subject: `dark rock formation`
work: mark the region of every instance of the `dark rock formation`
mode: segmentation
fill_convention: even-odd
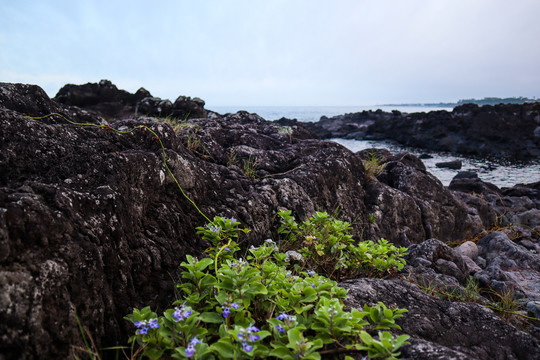
[[[460,160],[451,160],[453,161],[435,163],[436,167],[443,168],[447,168],[451,169],[458,170],[462,168],[462,161]]]
[[[534,360],[540,359],[540,341],[508,324],[498,317],[492,310],[474,303],[450,302],[428,295],[411,283],[400,280],[358,279],[343,282],[339,285],[349,290],[349,298],[344,302],[351,307],[361,308],[365,304],[375,305],[380,300],[388,306],[394,305],[401,308],[406,308],[410,311],[397,321],[403,332],[411,335],[411,344],[402,348],[401,359],[456,359],[463,360],[467,359]]]
[[[98,83],[89,83],[82,85],[76,85],[70,84],[66,85],[59,90],[54,99],[58,102],[66,105],[70,105],[97,112],[108,118],[128,116],[133,114],[137,102],[147,97],[151,97],[150,93],[145,89],[141,88],[134,94],[119,89],[108,80],[102,80]]]
[[[196,235],[195,228],[207,221],[181,193],[163,165],[163,152],[153,135],[140,129],[128,134],[119,134],[104,128],[71,125],[58,116],[39,120],[29,119],[27,115],[42,116],[55,112],[81,123],[106,124],[103,118],[118,113],[122,118],[138,104],[148,104],[149,109],[165,105],[159,100],[143,101],[149,94],[135,101],[106,96],[83,109],[54,102],[37,86],[0,83],[0,353],[8,359],[27,358],[69,358],[74,345],[84,346],[75,315],[90,332],[98,348],[124,344],[133,330],[123,318],[134,307],[150,306],[160,312],[173,300],[177,267],[186,254],[200,254],[207,244]],[[355,154],[333,142],[320,141],[299,123],[275,124],[248,112],[221,116],[215,114],[171,124],[149,117],[135,117],[110,120],[109,126],[125,131],[146,124],[158,134],[164,146],[167,163],[183,190],[207,216],[234,216],[253,231],[239,240],[244,248],[272,236],[276,228],[275,214],[280,207],[290,208],[301,221],[318,210],[330,212],[339,208],[342,219],[356,223],[355,239],[384,237],[397,244],[418,244],[433,236],[444,242],[462,238],[483,226],[483,218],[453,195],[467,193],[447,190],[425,168],[419,159],[409,154],[383,154],[384,171],[376,177],[366,179],[363,153]],[[459,258],[448,255],[423,264],[427,272],[443,272],[445,277],[457,283],[465,268]],[[509,192],[509,198],[534,193],[534,189],[522,187]],[[415,334],[416,352],[432,339]],[[171,109],[182,109],[186,99],[173,103]],[[104,82],[96,88],[117,88]],[[472,353],[456,347],[454,353]],[[374,214],[376,224],[371,224],[369,214]],[[531,340],[523,338],[525,350]],[[483,324],[491,331],[491,324],[487,320]],[[513,339],[512,331],[503,329]]]
[[[94,111],[107,118],[117,118],[131,116],[135,114],[164,117],[169,116],[181,119],[204,117],[208,114],[204,108],[205,102],[198,98],[192,98],[184,96],[179,96],[174,103],[168,100],[154,97],[144,88],[140,88],[135,94],[119,89],[108,80],[103,80],[98,83],[89,83],[82,85],[76,85],[68,84],[61,88],[54,99],[62,104],[76,106],[88,110]]]
[[[330,118],[322,117],[319,122],[306,124],[309,128],[323,138],[338,138],[383,140],[388,139],[397,141],[403,145],[439,151],[473,155],[527,159],[540,158],[540,138],[538,128],[540,124],[540,101],[536,103],[488,105],[480,107],[474,104],[468,104],[456,107],[452,112],[438,111],[406,114],[398,112],[386,113],[379,110],[341,115]]]

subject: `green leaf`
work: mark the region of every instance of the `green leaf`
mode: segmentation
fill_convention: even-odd
[[[196,264],[197,270],[202,271],[207,268],[207,267],[213,263],[213,259],[209,258],[205,258],[201,260]]]
[[[234,346],[228,338],[222,338],[215,343],[210,346],[210,350],[218,356],[218,358],[233,359],[237,357],[235,353],[235,349],[236,350]]]
[[[219,314],[215,312],[205,312],[201,314],[200,313],[199,318],[200,320],[206,323],[214,323],[218,324],[223,322],[223,317]]]

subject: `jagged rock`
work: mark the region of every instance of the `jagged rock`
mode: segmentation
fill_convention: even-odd
[[[137,102],[135,109],[135,113],[138,114],[152,116],[160,116],[165,117],[171,114],[173,105],[169,100],[163,100],[157,97],[146,97]]]
[[[439,240],[432,238],[421,243],[410,246],[406,257],[407,263],[414,267],[425,268],[425,267],[434,269],[438,273],[452,277],[458,280],[459,282],[464,283],[466,279],[466,274],[468,269],[461,255],[457,253],[450,247]],[[416,276],[417,280],[423,282],[437,279],[433,278],[427,278],[423,275],[421,276]],[[422,268],[421,272],[425,272]]]
[[[427,172],[419,159],[408,154],[385,155],[385,171],[371,182],[366,179],[362,157],[333,142],[321,141],[300,124],[276,124],[245,112],[223,116],[212,112],[207,118],[189,119],[175,130],[171,125],[149,117],[112,119],[106,123],[125,132],[146,124],[158,134],[165,148],[164,153],[152,134],[141,129],[123,135],[103,128],[74,126],[58,116],[40,120],[28,119],[26,115],[46,115],[54,111],[80,123],[105,124],[105,120],[94,112],[109,106],[125,116],[128,108],[98,102],[85,110],[53,101],[37,86],[0,83],[0,352],[8,358],[69,358],[73,346],[84,346],[77,325],[76,315],[91,332],[98,348],[125,344],[134,329],[122,318],[136,307],[150,306],[159,311],[172,302],[178,266],[186,254],[199,255],[209,244],[199,238],[194,229],[207,221],[181,193],[162,162],[163,155],[182,189],[209,218],[218,215],[235,218],[252,231],[240,239],[241,246],[246,249],[267,239],[277,227],[275,213],[282,208],[289,208],[302,221],[317,211],[340,210],[340,218],[356,224],[353,233],[355,239],[384,237],[397,244],[421,243],[430,233],[447,240],[464,236],[470,227],[479,226],[467,212],[467,208]],[[450,254],[446,257],[419,259],[417,272],[435,277],[442,282],[459,285],[453,262],[462,273],[465,266]],[[369,214],[377,211],[375,224],[371,224]],[[110,83],[95,86],[113,90]],[[141,100],[150,95],[141,91]],[[417,351],[425,344],[418,340]],[[252,173],[247,173],[250,157]]]
[[[488,105],[480,107],[473,104],[458,106],[451,112],[445,111],[436,111],[407,114],[398,112],[388,113],[378,110],[336,116],[331,118],[321,117],[319,122],[306,124],[309,128],[323,138],[348,138],[362,140],[395,140],[404,145],[438,151],[485,156],[504,157],[524,159],[534,159],[540,157],[540,137],[536,136],[538,124],[536,120],[540,109],[540,102],[521,104],[501,104],[493,106]]]
[[[122,318],[136,307],[164,308],[173,300],[175,272],[186,254],[200,254],[209,244],[199,238],[194,229],[207,222],[181,193],[162,163],[162,151],[152,134],[139,130],[125,135],[101,128],[74,126],[59,118],[36,120],[24,118],[26,114],[45,115],[53,110],[80,122],[100,124],[104,119],[74,107],[66,107],[52,101],[39,88],[22,85],[5,85],[0,90],[0,249],[0,352],[11,358],[71,358],[71,346],[83,346],[75,315],[90,330],[98,348],[126,344],[134,329]],[[207,216],[234,216],[253,231],[241,239],[241,245],[246,248],[267,238],[275,227],[275,213],[282,207],[290,208],[302,221],[317,210],[331,211],[339,207],[343,220],[369,223],[365,208],[364,169],[357,156],[337,143],[297,138],[307,136],[307,131],[293,132],[292,137],[279,132],[275,125],[254,115],[242,113],[222,118],[216,117],[203,128],[203,120],[190,125],[200,127],[201,145],[207,147],[206,155],[189,148],[183,130],[177,134],[170,125],[150,119],[109,121],[111,127],[126,130],[146,124],[161,137],[169,166],[182,188]],[[235,146],[242,157],[250,153],[258,157],[256,178],[249,178],[239,164],[227,166],[228,155]],[[357,227],[354,234],[359,239],[362,229]]]
[[[76,85],[70,84],[66,85],[59,90],[54,99],[58,102],[63,104],[75,106],[85,109],[95,111],[108,118],[128,116],[134,113],[135,106],[138,101],[147,97],[151,97],[150,93],[145,89],[141,87],[134,95],[124,90],[119,89],[108,80],[102,80],[98,83],[89,83],[82,85]]]
[[[487,262],[486,267],[474,276],[481,281],[481,285],[488,286],[494,290],[504,292],[510,290],[515,293],[517,299],[525,303],[531,301],[540,301],[540,254],[532,252],[521,246],[511,241],[505,233],[501,232],[495,232],[479,240],[478,246],[480,254]]]
[[[433,237],[447,242],[461,239],[468,234],[473,234],[478,232],[484,227],[480,219],[470,216],[467,207],[460,201],[432,175],[426,172],[422,162],[417,157],[408,154],[398,154],[387,160],[384,171],[378,178],[383,183],[410,196],[420,210],[426,238]]]
[[[192,99],[191,97],[183,96],[179,96],[175,101],[173,105],[173,109],[171,113],[174,116],[181,119],[192,118],[202,118],[206,117],[207,113],[204,108],[205,102],[201,99],[196,97]]]
[[[401,359],[444,359],[511,360],[540,360],[540,342],[532,336],[517,329],[500,319],[492,310],[475,303],[451,302],[427,295],[414,284],[402,280],[358,279],[343,282],[339,285],[349,290],[348,297],[344,302],[348,307],[362,309],[364,304],[375,305],[380,300],[388,306],[396,306],[410,311],[396,321],[403,330],[399,332],[411,335],[411,345],[403,346]]]

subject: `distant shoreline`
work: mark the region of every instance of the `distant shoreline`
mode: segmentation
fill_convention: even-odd
[[[428,103],[416,103],[394,104],[383,104],[378,106],[392,106],[407,107],[411,106],[420,107],[453,107],[462,105],[466,104],[487,105],[510,104],[521,104],[535,102],[540,101],[539,99],[534,98],[532,99],[524,97],[513,97],[505,98],[491,97],[487,97],[482,99],[461,99],[454,103],[450,102]]]

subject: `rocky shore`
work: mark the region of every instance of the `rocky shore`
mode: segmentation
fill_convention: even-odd
[[[425,289],[431,287],[464,291],[471,276],[484,288],[515,293],[521,315],[540,318],[540,183],[522,184],[503,190],[481,180],[473,173],[460,173],[447,188],[426,170],[421,160],[411,154],[376,151],[382,171],[375,175],[365,170],[369,151],[354,153],[335,143],[318,139],[339,134],[338,130],[320,130],[294,122],[269,122],[254,114],[243,112],[222,115],[205,109],[203,100],[181,96],[174,102],[154,97],[144,88],[131,95],[105,80],[97,84],[67,85],[51,100],[39,86],[0,83],[0,359],[71,358],[74,347],[85,347],[76,320],[90,333],[98,348],[125,345],[134,328],[123,318],[135,308],[165,309],[174,298],[179,263],[189,254],[199,255],[208,244],[197,236],[195,229],[207,221],[182,194],[164,166],[162,149],[154,135],[137,128],[147,125],[162,141],[167,164],[182,188],[206,216],[233,216],[252,231],[239,241],[244,248],[274,236],[277,228],[276,211],[287,207],[302,221],[317,211],[339,211],[340,218],[354,223],[356,240],[382,238],[409,249],[408,264],[402,272],[389,279],[354,279],[340,284],[349,290],[348,307],[358,307],[383,301],[386,305],[408,308],[410,312],[397,321],[412,343],[402,348],[402,359],[540,359],[540,323],[503,320],[490,308],[475,302],[453,302]],[[538,139],[526,134],[517,145],[496,137],[501,155],[537,156]],[[519,108],[524,130],[538,126],[538,103]],[[444,118],[466,123],[475,112],[484,120],[484,111],[466,106]],[[391,114],[383,116],[402,118],[402,131],[415,115]],[[426,124],[435,124],[435,119],[415,120],[415,135]],[[503,110],[505,121],[517,121],[516,110]],[[377,136],[375,131],[358,127],[358,131]],[[52,113],[63,115],[37,119]],[[64,118],[87,126],[68,123]],[[472,149],[471,144],[458,149]],[[104,358],[115,356],[104,352]]]
[[[384,112],[380,110],[346,114],[329,118],[323,116],[319,122],[305,124],[308,128],[322,138],[341,138],[361,140],[393,140],[403,145],[413,147],[436,151],[476,156],[527,160],[540,158],[540,102],[535,103],[487,105],[482,106],[467,104],[456,107],[450,112],[444,110],[418,113]]]

